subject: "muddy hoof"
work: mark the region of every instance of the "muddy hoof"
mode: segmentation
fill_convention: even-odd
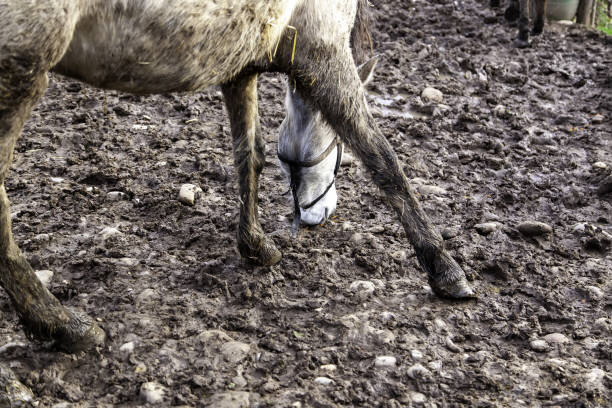
[[[470,286],[465,277],[461,277],[461,278],[455,281],[451,282],[435,282],[431,281],[430,285],[435,294],[441,297],[456,299],[473,299],[477,298],[476,294]]]
[[[517,48],[525,48],[529,47],[530,44],[528,40],[523,40],[519,38],[516,38],[513,43],[513,45]]]
[[[75,353],[81,351],[85,351],[104,344],[106,336],[105,332],[87,315],[75,309],[68,309],[72,316],[71,320],[66,326],[56,329],[53,337],[55,340],[53,346],[58,349],[70,353]]]
[[[282,256],[281,252],[276,247],[272,240],[266,237],[263,237],[254,248],[246,245],[239,245],[239,250],[243,258],[254,264],[261,266],[270,266],[276,264],[281,260]]]

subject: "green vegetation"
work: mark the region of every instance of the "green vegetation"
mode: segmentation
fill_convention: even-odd
[[[599,15],[597,21],[597,28],[602,31],[608,35],[612,35],[612,18],[608,14],[608,4],[611,0],[599,0],[599,4],[597,8]]]

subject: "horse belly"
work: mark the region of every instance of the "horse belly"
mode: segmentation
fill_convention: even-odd
[[[99,87],[138,93],[151,93],[196,90],[228,81],[251,63],[261,60],[271,53],[290,18],[298,0],[270,0],[264,1],[242,0],[174,0],[171,7],[166,0],[94,0],[83,12],[76,27],[69,49],[53,70]]]

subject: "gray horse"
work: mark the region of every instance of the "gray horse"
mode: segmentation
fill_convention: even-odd
[[[262,265],[271,265],[280,261],[281,253],[264,233],[258,219],[257,200],[258,180],[264,164],[264,144],[259,125],[257,98],[257,75],[263,72],[282,72],[288,74],[296,94],[304,103],[301,108],[319,112],[331,128],[365,165],[387,202],[397,213],[420,263],[428,274],[432,288],[440,295],[461,298],[473,296],[464,272],[444,248],[443,240],[421,209],[389,143],[379,130],[369,110],[350,46],[363,44],[362,33],[366,33],[365,0],[174,0],[171,5],[161,0],[0,0],[0,283],[10,297],[26,331],[34,338],[54,340],[58,347],[71,352],[104,342],[104,332],[87,316],[76,310],[65,308],[40,282],[12,237],[8,199],[4,186],[16,141],[31,110],[47,87],[47,72],[52,70],[99,87],[141,94],[180,91],[197,91],[216,84],[221,84],[231,124],[235,159],[240,185],[240,218],[237,241],[242,256]]]

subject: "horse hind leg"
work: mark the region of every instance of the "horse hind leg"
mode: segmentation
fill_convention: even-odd
[[[507,9],[505,10],[504,15],[506,20],[510,22],[513,22],[517,20],[520,16],[520,7],[519,0],[511,0]]]
[[[542,33],[544,28],[545,20],[546,0],[535,0],[535,13],[536,13],[533,27],[532,31],[532,35],[538,35]]]
[[[28,47],[16,45],[12,47],[6,45],[9,39],[0,37],[0,43],[6,44],[0,51],[0,284],[8,294],[28,335],[36,339],[55,342],[55,346],[66,351],[76,351],[86,349],[103,342],[105,334],[89,317],[78,311],[65,308],[41,283],[12,237],[9,203],[4,184],[12,158],[14,145],[35,102],[42,96],[47,84],[47,73],[51,62],[45,59],[50,53],[38,52],[27,52]],[[13,37],[24,40],[25,35]],[[42,43],[36,38],[37,44]]]
[[[443,239],[431,223],[418,202],[390,144],[378,128],[367,106],[363,88],[349,48],[341,45],[329,45],[323,46],[314,39],[311,44],[302,35],[302,42],[299,46],[301,51],[297,56],[293,68],[288,68],[296,80],[297,90],[313,107],[318,108],[335,131],[367,167],[372,178],[381,190],[387,202],[397,213],[409,240],[413,246],[420,264],[427,273],[433,290],[439,295],[455,298],[466,298],[473,297],[473,292],[468,283],[463,270],[445,249]],[[316,58],[311,55],[323,55],[326,57]]]
[[[258,218],[258,184],[260,175],[263,169],[265,158],[265,145],[261,133],[259,121],[257,95],[257,75],[252,74],[239,77],[231,82],[222,86],[225,102],[229,115],[232,133],[235,166],[239,176],[240,204],[240,218],[237,236],[238,248],[243,257],[258,265],[268,266],[278,263],[281,258],[281,253],[275,246],[272,240],[265,236]]]

